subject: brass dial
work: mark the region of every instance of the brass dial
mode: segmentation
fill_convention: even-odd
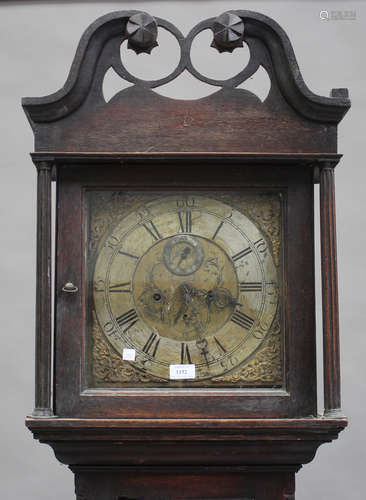
[[[94,271],[94,302],[98,321],[105,336],[121,356],[124,348],[136,349],[135,366],[153,376],[169,380],[169,366],[177,364],[194,364],[196,381],[222,375],[243,363],[258,349],[269,331],[276,312],[278,299],[278,280],[272,256],[264,236],[258,228],[247,216],[225,203],[203,195],[185,196],[169,195],[147,203],[120,220],[109,232],[99,250]]]
[[[237,302],[238,294],[237,276],[232,261],[221,247],[214,242],[200,236],[180,235],[162,239],[153,245],[140,260],[136,267],[133,279],[133,298],[138,314],[153,330],[157,330],[161,336],[183,342],[197,340],[212,334],[221,328],[229,319]]]

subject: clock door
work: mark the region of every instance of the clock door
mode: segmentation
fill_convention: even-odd
[[[313,354],[313,271],[310,262],[304,262],[304,245],[312,248],[312,234],[303,235],[301,229],[312,215],[312,191],[310,173],[304,170],[290,176],[287,169],[281,169],[286,183],[273,182],[270,168],[264,167],[260,183],[247,182],[252,170],[243,169],[237,186],[226,186],[219,169],[215,171],[202,167],[198,178],[193,167],[182,170],[180,187],[166,183],[165,169],[158,169],[153,184],[148,188],[140,181],[148,175],[145,168],[125,170],[126,177],[121,181],[119,171],[111,167],[107,178],[116,180],[106,184],[96,169],[85,183],[81,169],[68,167],[61,171],[59,182],[59,213],[64,214],[59,226],[56,338],[56,395],[57,415],[64,408],[78,415],[103,408],[108,416],[130,415],[158,417],[237,417],[294,414],[304,415],[314,408],[313,366],[310,362]],[[302,320],[289,313],[289,300],[300,301],[300,290],[306,290],[307,314]],[[62,356],[70,356],[75,362],[65,371]],[[79,290],[66,292],[63,284],[72,282]],[[63,398],[66,387],[73,387],[74,397]],[[298,391],[309,397],[300,399],[307,408],[299,408]],[[301,252],[296,252],[296,246],[302,244]],[[310,181],[304,187],[304,177]],[[288,247],[290,237],[294,243]]]

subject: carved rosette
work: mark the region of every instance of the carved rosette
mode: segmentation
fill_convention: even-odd
[[[244,24],[241,18],[237,15],[231,12],[225,12],[216,18],[213,24],[212,28],[214,35],[214,39],[211,46],[220,52],[227,52],[231,53],[235,48],[239,48],[243,46]]]
[[[128,48],[134,50],[136,54],[145,53],[150,54],[152,49],[158,45],[157,41],[158,27],[157,23],[153,17],[147,13],[143,12],[139,12],[130,17],[126,27],[126,31],[128,36]]]

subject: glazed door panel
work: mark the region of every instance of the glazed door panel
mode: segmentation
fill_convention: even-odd
[[[313,189],[311,171],[305,168],[235,167],[187,164],[179,166],[131,165],[122,169],[109,166],[89,169],[88,180],[84,179],[85,166],[60,167],[58,195],[58,226],[56,302],[55,401],[58,415],[106,417],[233,418],[272,416],[306,416],[315,412],[315,355],[313,241],[313,223]],[[169,366],[178,364],[195,365],[196,379],[174,380],[170,378]],[[62,292],[63,285],[71,280],[80,289],[76,294]],[[123,360],[124,349],[134,350],[135,360]],[[259,335],[266,318],[269,326]]]

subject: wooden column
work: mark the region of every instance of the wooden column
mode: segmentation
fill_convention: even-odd
[[[36,334],[35,357],[35,408],[32,416],[52,416],[51,387],[52,353],[51,354],[52,342],[51,311],[51,172],[52,164],[48,161],[41,161],[36,164],[38,173],[37,192],[37,261],[36,294]]]
[[[338,304],[337,265],[336,242],[336,227],[334,181],[334,168],[327,166],[321,169],[320,178],[320,207],[321,241],[322,287],[323,319],[323,345],[324,367],[324,403],[325,415],[330,416],[338,416],[341,412],[340,381],[339,327]]]

